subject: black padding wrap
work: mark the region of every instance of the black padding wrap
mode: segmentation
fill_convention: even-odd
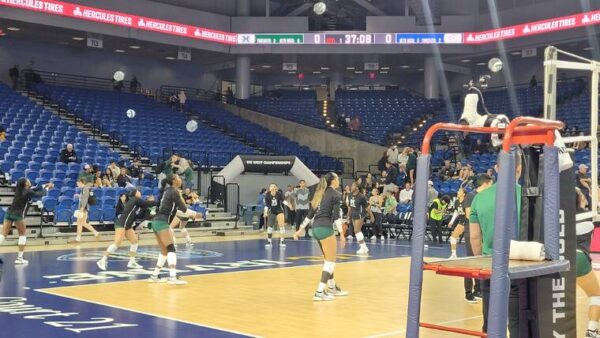
[[[168,246],[167,244],[166,250],[167,248],[167,252],[171,252],[175,253],[176,251],[174,244],[169,244]]]

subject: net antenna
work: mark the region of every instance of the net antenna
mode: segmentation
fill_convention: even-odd
[[[600,216],[598,208],[598,125],[598,97],[600,66],[600,62],[579,56],[559,49],[553,46],[549,46],[545,48],[544,57],[544,118],[553,120],[557,120],[557,80],[558,70],[567,70],[585,72],[591,76],[590,91],[590,131],[589,135],[576,136],[563,138],[564,144],[571,144],[582,141],[590,143],[591,157],[591,178],[592,184],[590,193],[592,201],[590,208],[591,211],[577,214],[576,221],[591,219],[595,221],[600,220]],[[567,60],[559,60],[559,55],[569,59]]]

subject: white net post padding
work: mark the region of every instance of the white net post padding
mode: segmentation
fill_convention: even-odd
[[[565,144],[570,144],[581,141],[590,142],[591,160],[591,177],[592,183],[591,196],[592,204],[590,207],[590,212],[578,214],[577,220],[589,219],[600,220],[598,208],[598,141],[597,137],[598,127],[598,91],[600,71],[600,62],[592,60],[567,52],[560,50],[553,46],[548,46],[545,50],[544,73],[544,118],[553,120],[557,119],[556,113],[557,105],[557,80],[558,70],[567,70],[583,72],[591,76],[590,87],[591,102],[590,103],[590,131],[589,135],[585,135],[572,137],[565,137],[563,140]],[[571,60],[559,60],[559,55],[569,58]]]

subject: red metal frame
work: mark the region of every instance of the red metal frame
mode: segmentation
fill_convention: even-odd
[[[554,130],[558,130],[564,128],[564,123],[560,121],[548,120],[530,117],[517,117],[511,121],[509,125],[504,129],[488,127],[476,127],[465,125],[449,123],[438,123],[429,128],[424,137],[421,152],[424,155],[430,154],[430,143],[435,133],[440,130],[468,132],[490,134],[504,134],[503,145],[503,150],[508,152],[511,145],[520,144],[541,144],[550,145],[554,143]]]
[[[423,270],[436,272],[436,274],[468,278],[483,279],[487,279],[491,278],[492,273],[492,269],[479,269],[460,267],[447,267],[434,263],[423,263]]]
[[[442,331],[450,332],[479,337],[487,337],[487,334],[482,332],[458,328],[439,325],[421,322],[420,326],[425,328],[437,330]]]

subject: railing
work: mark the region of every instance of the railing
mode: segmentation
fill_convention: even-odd
[[[45,71],[24,69],[21,73],[21,80],[24,85],[29,88],[28,84],[34,84],[41,83],[62,86],[82,88],[101,90],[114,90],[115,81],[111,78],[103,78],[79,75]],[[123,80],[122,83],[121,91],[130,91],[131,82]]]
[[[220,93],[208,90],[197,88],[186,87],[167,85],[162,85],[159,89],[159,97],[161,102],[167,102],[170,96],[174,94],[178,94],[182,91],[184,91],[188,100],[193,100],[214,101],[223,102],[223,98],[224,96]]]
[[[225,191],[225,200],[224,205],[225,211],[235,215],[236,219],[235,220],[235,229],[237,229],[240,216],[240,188],[239,184],[235,183],[227,183]]]

